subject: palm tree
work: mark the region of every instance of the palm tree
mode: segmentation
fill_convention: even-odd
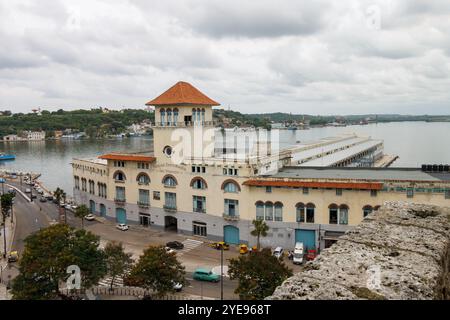
[[[261,220],[257,219],[259,220],[253,220],[252,223],[253,224],[255,229],[251,231],[251,235],[257,237],[257,249],[259,252],[260,248],[260,237],[266,237],[267,235],[267,231],[269,230],[269,226],[264,222],[266,221]]]
[[[66,198],[66,194],[63,189],[62,189],[58,187],[54,192],[53,194],[58,203],[59,209],[59,215],[61,216],[62,207],[61,205],[61,201],[62,199],[65,203]],[[64,207],[64,222],[67,223],[66,211]]]
[[[83,228],[84,230],[84,219],[90,212],[86,205],[80,205],[75,211],[75,216],[81,219],[82,230]]]

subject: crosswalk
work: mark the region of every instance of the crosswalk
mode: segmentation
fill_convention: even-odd
[[[110,287],[111,285],[111,283],[112,277],[106,277],[99,281],[98,286],[103,287]],[[122,277],[119,276],[115,278],[113,283],[113,287],[122,287],[124,286]]]
[[[201,245],[203,242],[198,240],[190,239],[186,239],[186,240],[182,242],[184,246],[184,248],[183,249],[179,251],[179,255],[181,255],[194,249]]]

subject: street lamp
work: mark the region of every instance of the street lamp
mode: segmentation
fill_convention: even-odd
[[[221,281],[220,279],[221,285],[221,300],[223,300],[223,254],[224,248],[222,245],[221,250]]]

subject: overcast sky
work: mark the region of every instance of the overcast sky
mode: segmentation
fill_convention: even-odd
[[[247,113],[282,112],[315,114],[386,113],[419,114],[450,114],[450,0],[341,0],[287,1],[204,0],[162,1],[140,0],[79,0],[75,1],[53,0],[0,0],[0,110],[7,109],[17,112],[27,112],[39,106],[48,110],[98,107],[120,108],[124,107],[139,108],[179,80],[188,81],[225,107]]]

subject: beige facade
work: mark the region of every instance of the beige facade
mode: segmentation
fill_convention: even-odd
[[[265,159],[232,161],[213,156],[210,139],[194,138],[196,129],[206,131],[213,128],[212,106],[155,106],[154,154],[150,156],[139,154],[111,154],[103,159],[87,160],[74,159],[72,166],[75,182],[74,195],[77,202],[87,204],[94,213],[125,223],[139,223],[150,228],[164,228],[187,234],[235,243],[247,243],[254,245],[256,239],[250,235],[253,219],[265,219],[270,227],[269,236],[263,239],[263,245],[274,247],[279,245],[292,249],[297,241],[306,242],[306,247],[320,249],[330,244],[342,233],[361,222],[365,215],[374,210],[384,202],[392,200],[434,204],[444,206],[450,205],[450,173],[429,174],[418,169],[311,168],[287,167],[284,159],[275,164],[277,173],[262,175],[262,166],[266,166]],[[197,150],[201,144],[206,151],[201,154],[183,154],[181,144]],[[192,121],[199,109],[201,113],[199,123]],[[173,119],[174,109],[178,112],[175,126]],[[167,109],[171,110],[171,120],[167,121]]]

